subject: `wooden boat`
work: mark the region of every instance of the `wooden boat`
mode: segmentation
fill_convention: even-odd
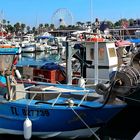
[[[25,139],[30,139],[32,135],[35,136],[44,138],[55,137],[75,138],[82,137],[87,137],[93,135],[99,139],[95,132],[102,126],[104,125],[117,114],[126,106],[126,103],[116,98],[109,99],[109,95],[103,98],[103,96],[97,96],[94,89],[87,89],[83,87],[68,85],[59,84],[55,84],[43,82],[34,81],[27,79],[22,79],[22,77],[16,69],[15,69],[13,61],[16,55],[18,55],[18,48],[0,48],[0,72],[1,70],[0,80],[0,133],[6,134],[23,135]],[[12,74],[15,70],[16,75]]]

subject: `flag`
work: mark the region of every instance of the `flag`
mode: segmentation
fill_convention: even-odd
[[[128,21],[122,21],[121,25],[122,27],[122,28],[126,29],[127,28],[129,24],[128,25]]]

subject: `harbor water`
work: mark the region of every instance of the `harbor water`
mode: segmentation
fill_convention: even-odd
[[[20,66],[29,66],[36,67],[41,66],[46,63],[53,62],[60,63],[61,60],[60,55],[61,55],[60,52],[59,53],[56,49],[55,51],[49,52],[44,52],[28,53],[21,53],[19,56],[19,60],[17,65]]]

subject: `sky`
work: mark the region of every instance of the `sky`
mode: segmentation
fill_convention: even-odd
[[[65,22],[73,23],[74,24],[79,21],[81,22],[94,21],[96,17],[97,18],[102,21],[103,20],[109,20],[113,22],[114,22],[122,18],[126,18],[128,19],[132,18],[135,19],[140,18],[140,9],[139,11],[140,4],[140,0],[0,0],[0,11],[1,13],[0,18],[5,19],[11,23],[12,24],[14,24],[18,22],[23,23],[30,26],[36,26],[41,23],[45,24],[46,23],[52,24],[51,23],[55,24],[62,14],[64,16]],[[58,11],[60,12],[55,12]]]

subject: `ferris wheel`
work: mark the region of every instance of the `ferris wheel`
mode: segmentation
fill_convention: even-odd
[[[57,28],[61,26],[61,25],[64,26],[72,25],[73,23],[73,17],[71,13],[68,9],[64,8],[59,8],[61,9],[57,9],[54,13],[52,17],[52,25],[53,23],[56,28]]]

